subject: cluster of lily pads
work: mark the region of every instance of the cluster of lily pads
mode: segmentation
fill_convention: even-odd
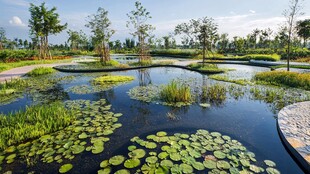
[[[14,146],[7,147],[7,149],[0,153],[0,164],[6,163],[7,164],[13,163],[18,158],[25,160],[28,166],[32,165],[31,161],[38,158],[43,162],[48,163],[56,162],[63,165],[64,160],[70,160],[74,159],[76,155],[80,154],[86,151],[93,154],[98,154],[104,152],[104,144],[109,141],[109,135],[113,134],[114,130],[119,128],[123,125],[118,122],[118,118],[123,114],[110,112],[111,105],[107,105],[105,98],[100,100],[95,102],[91,102],[88,100],[83,100],[67,101],[66,105],[69,109],[78,110],[78,118],[69,126],[57,132],[45,135],[37,139]],[[60,168],[59,172],[64,173],[72,168],[72,164],[66,164]]]
[[[89,94],[104,91],[108,90],[121,84],[123,84],[131,81],[134,80],[134,77],[128,76],[116,76],[109,75],[105,76],[97,77],[92,80],[91,81],[91,86],[89,85],[80,85],[71,87],[65,90],[68,92],[71,92],[75,94]]]
[[[131,138],[132,145],[128,146],[128,155],[117,155],[105,160],[103,160],[100,164],[101,169],[97,173],[119,173],[117,174],[136,173],[191,173],[208,172],[209,174],[228,173],[236,174],[261,173],[266,172],[270,174],[279,174],[280,172],[275,168],[276,164],[270,160],[264,160],[264,165],[256,160],[255,154],[247,150],[240,142],[218,132],[210,132],[206,130],[199,130],[194,134],[188,134],[176,133],[173,135],[169,135],[165,132],[161,131],[151,135],[146,136],[146,140],[136,137]]]

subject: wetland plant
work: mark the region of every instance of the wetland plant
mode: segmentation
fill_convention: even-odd
[[[190,103],[192,102],[192,97],[191,90],[190,86],[184,83],[174,80],[168,84],[162,87],[160,91],[160,99],[165,102],[170,103],[175,103],[179,102]]]
[[[92,82],[96,85],[97,85],[114,84],[128,82],[134,80],[134,77],[132,76],[115,76],[110,75],[106,76],[103,76],[95,78],[94,78]]]
[[[204,65],[197,63],[193,63],[195,64],[191,64],[187,67],[194,69],[204,72],[209,73],[222,73],[227,71],[228,69],[217,68],[219,67],[215,64],[206,64],[203,66]]]
[[[36,68],[31,71],[27,73],[27,76],[34,77],[43,75],[50,74],[56,71],[52,68],[50,67],[39,67],[37,68]]]
[[[214,103],[223,103],[226,99],[226,94],[227,90],[225,86],[217,83],[216,84],[209,86],[203,86],[202,89],[200,97],[202,101],[207,100]]]

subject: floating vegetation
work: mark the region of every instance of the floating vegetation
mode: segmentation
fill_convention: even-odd
[[[29,83],[25,80],[21,79],[13,79],[10,81],[5,81],[4,83],[0,83],[0,105],[7,104],[8,104],[17,100],[18,99],[23,97],[23,95],[21,91],[23,91],[28,84]]]
[[[211,105],[207,103],[200,103],[199,105],[204,108],[208,108],[212,106]]]
[[[107,76],[103,76],[95,78],[94,78],[92,82],[96,85],[99,85],[114,84],[128,82],[134,80],[134,77],[132,76],[123,76],[109,75]]]
[[[66,107],[70,110],[74,110],[76,111],[75,115],[77,118],[73,120],[69,119],[57,120],[57,122],[65,122],[70,121],[72,125],[66,125],[59,126],[47,124],[46,127],[54,127],[61,130],[50,134],[46,134],[38,138],[27,142],[25,138],[22,144],[14,145],[9,147],[2,152],[0,158],[8,163],[12,163],[17,159],[27,158],[27,160],[39,158],[42,162],[47,163],[57,162],[61,164],[66,161],[74,159],[76,155],[83,153],[91,153],[95,155],[103,152],[105,143],[110,140],[108,136],[112,134],[117,129],[122,126],[118,121],[118,117],[123,115],[119,113],[115,114],[109,111],[111,109],[111,105],[107,105],[106,100],[102,99],[95,102],[91,102],[87,100],[66,101]],[[71,169],[73,165],[67,164],[60,167],[59,172],[64,173]],[[115,164],[125,161],[120,156],[111,161],[111,163]],[[32,134],[42,133],[40,131],[45,126],[42,126]],[[41,123],[46,121],[41,119]],[[58,113],[57,109],[54,113]],[[47,117],[46,120],[50,120]],[[23,135],[19,136],[23,138]]]
[[[165,132],[161,131],[146,137],[147,141],[138,137],[133,137],[130,141],[134,144],[127,148],[132,150],[132,146],[138,148],[128,153],[127,157],[117,155],[107,160],[102,161],[100,165],[102,169],[99,171],[108,170],[113,173],[117,172],[114,164],[117,160],[117,169],[123,166],[123,171],[135,173],[195,173],[198,171],[202,171],[210,173],[262,173],[266,171],[268,173],[281,173],[275,168],[275,163],[269,160],[265,160],[265,165],[255,159],[255,154],[247,150],[240,142],[218,132],[210,132],[206,130],[199,130],[194,134],[186,134],[176,133],[173,135],[169,135]],[[146,144],[151,143],[157,144],[155,149],[151,149],[146,148]],[[149,154],[145,152],[149,150]]]
[[[207,86],[203,86],[202,89],[200,99],[201,97],[201,101],[208,101],[217,104],[222,104],[226,99],[226,93],[227,91],[225,86],[217,83],[216,84]]]
[[[216,64],[212,64],[206,63],[203,67],[203,64],[199,63],[193,63],[195,64],[191,64],[187,67],[194,69],[196,69],[204,73],[223,73],[227,71],[229,71],[229,69],[219,68]]]
[[[228,82],[237,84],[242,85],[247,85],[252,84],[249,80],[241,79],[229,79],[229,77],[228,76],[218,75],[212,75],[207,77],[209,77],[209,78],[214,80]]]
[[[50,74],[56,71],[51,67],[38,67],[34,69],[26,74],[26,75],[31,77],[35,77],[43,75]]]

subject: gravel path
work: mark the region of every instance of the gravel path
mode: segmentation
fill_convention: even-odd
[[[57,63],[53,64],[42,64],[26,66],[15,68],[5,71],[1,72],[0,75],[0,83],[6,81],[8,81],[12,79],[19,78],[29,72],[35,68],[40,67],[52,67],[62,65],[68,65],[77,64],[75,63]]]

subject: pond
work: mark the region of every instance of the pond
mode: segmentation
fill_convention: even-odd
[[[240,142],[247,150],[255,154],[255,159],[250,163],[263,168],[269,168],[263,160],[270,160],[276,163],[276,169],[282,173],[295,174],[304,173],[285,148],[281,141],[277,131],[276,120],[277,113],[282,106],[296,101],[309,99],[309,92],[301,90],[264,87],[242,86],[208,79],[208,75],[204,75],[186,70],[175,68],[150,68],[152,69],[135,70],[109,73],[115,75],[127,75],[136,77],[134,81],[116,86],[108,89],[88,92],[79,91],[84,86],[90,86],[90,80],[107,73],[74,74],[57,72],[56,74],[43,77],[48,78],[63,77],[50,89],[43,89],[26,94],[19,99],[9,104],[0,105],[0,111],[5,114],[21,109],[23,110],[29,105],[47,102],[58,99],[63,101],[76,100],[83,100],[98,101],[105,98],[107,104],[111,104],[111,112],[124,114],[116,120],[123,125],[108,136],[109,140],[104,145],[104,152],[97,154],[85,151],[76,155],[72,160],[66,159],[60,164],[56,162],[45,163],[40,160],[40,156],[35,157],[33,165],[26,165],[24,161],[18,158],[11,164],[2,163],[2,171],[13,171],[13,173],[25,173],[29,172],[40,173],[57,173],[61,165],[68,163],[73,164],[72,173],[97,173],[103,160],[107,160],[116,155],[121,155],[129,159],[127,146],[134,145],[148,152],[161,153],[161,148],[167,141],[155,142],[157,147],[145,148],[142,142],[147,140],[152,141],[147,135],[155,135],[161,130],[170,135],[177,133],[193,136],[189,139],[193,143],[200,130],[206,130],[216,139],[219,135],[209,132],[216,132],[229,136],[236,143]],[[207,108],[201,107],[198,101],[189,106],[177,107],[161,105],[157,102],[147,102],[131,99],[128,93],[134,87],[141,86],[166,84],[175,79],[191,81],[197,86],[206,86],[214,84],[221,84],[227,88],[226,99],[220,103],[210,103],[211,107]],[[227,72],[229,77],[234,78],[250,79],[257,72],[269,70],[264,68],[241,65],[218,65],[221,67],[238,69],[239,70]],[[274,95],[272,99],[259,97],[258,93],[270,90],[283,91],[284,98],[279,99]],[[125,166],[117,166],[110,165],[112,174]],[[205,154],[196,157],[196,161],[203,161],[205,155],[211,155],[204,150]],[[133,173],[142,167],[145,158],[141,158],[141,165],[129,171]],[[200,171],[195,168],[194,173],[204,173],[212,170],[206,168]],[[175,170],[186,171],[184,166]],[[182,164],[180,160],[173,160],[177,164]],[[221,167],[228,172],[230,168]],[[156,154],[150,153],[153,158]],[[295,97],[297,92],[300,97]],[[245,149],[239,149],[237,153]],[[133,137],[139,136],[138,140]],[[179,134],[175,135],[179,139]],[[153,162],[149,162],[150,167]],[[237,168],[242,169],[241,165]]]

